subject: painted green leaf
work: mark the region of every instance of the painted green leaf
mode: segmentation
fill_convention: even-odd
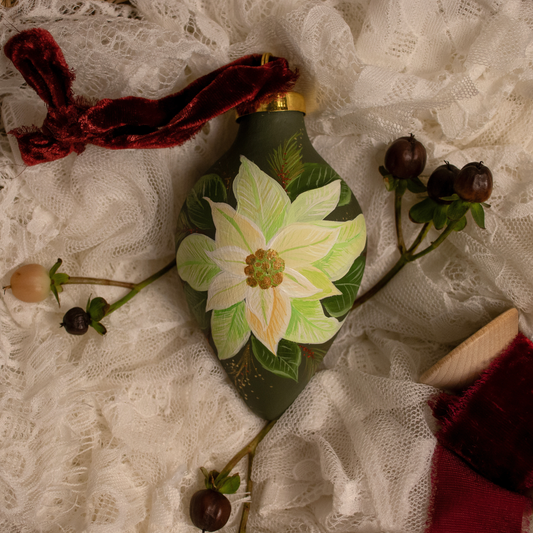
[[[346,184],[344,180],[341,179],[341,191],[338,206],[342,206],[347,205],[350,203],[352,196],[352,192],[348,185]]]
[[[276,149],[268,159],[269,164],[275,176],[277,176],[279,182],[284,187],[303,173],[303,167],[301,153],[302,148],[300,139],[304,131],[298,131]]]
[[[207,291],[212,280],[220,271],[219,267],[209,258],[206,252],[215,250],[215,241],[204,235],[200,234],[192,234],[183,240],[178,249],[176,259],[178,272],[181,278],[192,286],[192,288],[200,292]]]
[[[313,286],[321,290],[320,292],[304,298],[310,300],[321,300],[326,297],[339,295],[340,291],[325,273],[320,269],[314,267],[300,268],[299,273],[303,275]]]
[[[419,178],[420,177],[413,177],[407,180],[406,181],[407,189],[411,192],[417,194],[426,192],[427,188],[426,187]]]
[[[296,299],[291,302],[291,318],[284,337],[288,340],[298,343],[313,344],[323,344],[334,336],[343,324],[335,318],[326,316],[319,301]]]
[[[213,340],[217,350],[219,359],[224,360],[232,357],[237,354],[247,341],[250,335],[251,330],[246,319],[245,312],[246,307],[244,300],[226,309],[213,311],[211,322]]]
[[[361,255],[354,263],[346,275],[342,278],[333,284],[341,291],[341,295],[325,298],[322,303],[326,311],[333,317],[340,317],[349,312],[354,302],[361,283],[365,265],[366,258]]]
[[[341,184],[340,180],[335,180],[327,185],[301,193],[290,206],[287,212],[285,224],[289,224],[299,222],[313,222],[324,219],[338,205],[341,191]]]
[[[433,218],[435,210],[438,204],[430,198],[427,198],[412,206],[409,212],[409,216],[411,220],[417,223],[425,223],[431,221]]]
[[[447,215],[450,220],[458,220],[463,217],[467,213],[470,208],[471,204],[461,199],[458,199],[451,203],[448,208]]]
[[[305,163],[302,174],[293,180],[288,184],[286,190],[292,202],[302,193],[308,190],[324,186],[336,180],[341,180],[341,192],[338,205],[345,205],[350,202],[351,192],[349,188],[335,171],[330,166],[316,163]]]
[[[184,283],[184,290],[188,306],[191,313],[201,329],[205,330],[209,328],[209,313],[206,312],[206,306],[208,293],[204,291],[204,292],[195,291],[188,283]]]
[[[296,344],[283,339],[278,344],[277,356],[269,350],[258,340],[253,335],[251,339],[252,350],[256,358],[263,368],[281,377],[288,378],[298,382],[298,369],[301,362],[301,348]]]
[[[175,237],[175,241],[176,249],[187,236],[191,234],[191,224],[186,213],[186,206],[184,206],[179,215],[178,219],[176,232]]]
[[[302,353],[302,357],[304,361],[306,373],[309,378],[312,377],[320,365],[324,358],[327,353],[327,350],[321,347],[315,346],[305,346],[301,345]]]
[[[480,228],[485,229],[485,222],[484,211],[483,206],[479,203],[472,203],[471,206],[471,211],[473,218],[476,223]]]
[[[221,178],[215,174],[210,174],[201,177],[187,196],[186,202],[189,218],[194,225],[201,229],[213,229],[214,227],[210,206],[204,198],[205,196],[216,202],[225,202],[227,199],[227,191]]]
[[[433,222],[436,229],[439,230],[443,228],[446,224],[448,219],[447,216],[447,212],[448,204],[437,204],[437,205],[434,211],[433,218]]]
[[[281,185],[275,180],[262,171],[259,167],[245,157],[241,155],[241,164],[233,185],[234,194],[237,200],[237,213],[245,216],[256,224],[260,229],[268,242],[282,226],[290,201]]]
[[[366,225],[364,217],[361,213],[353,220],[344,222],[323,221],[316,224],[331,227],[339,227],[340,231],[336,242],[327,255],[322,259],[313,263],[318,268],[327,274],[332,281],[336,281],[345,275],[353,262],[362,252],[365,248],[366,244]]]

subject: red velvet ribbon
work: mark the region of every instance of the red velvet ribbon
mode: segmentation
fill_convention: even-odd
[[[531,514],[531,501],[529,496],[533,487],[533,344],[520,332],[507,349],[497,357],[476,382],[459,396],[440,394],[432,404],[433,412],[442,427],[437,434],[438,443],[433,462],[433,499],[430,512],[431,520],[426,533],[522,533],[524,515]]]
[[[50,33],[43,29],[30,29],[17,34],[6,43],[3,51],[48,107],[48,113],[41,128],[35,126],[18,128],[9,132],[17,137],[23,161],[29,166],[62,158],[73,152],[82,153],[88,143],[111,149],[162,148],[180,145],[198,132],[207,121],[235,107],[241,114],[254,110],[258,105],[292,89],[299,74],[290,70],[284,58],[274,58],[264,65],[260,65],[261,54],[246,56],[197,79],[181,91],[158,100],[133,97],[102,99],[92,106],[72,93],[74,74],[69,68],[61,50]]]

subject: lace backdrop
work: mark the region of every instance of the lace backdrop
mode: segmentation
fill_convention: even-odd
[[[369,289],[397,259],[391,195],[386,192],[378,171],[388,142],[413,131],[429,150],[425,175],[446,160],[458,166],[479,159],[492,169],[495,181],[483,231],[470,218],[465,231],[451,236],[437,251],[406,267],[383,291],[351,315],[317,375],[264,441],[254,463],[255,493],[248,530],[260,533],[313,533],[422,532],[427,517],[434,424],[426,401],[436,390],[416,383],[420,374],[459,343],[511,305],[520,310],[520,330],[533,337],[533,5],[519,0],[135,0],[134,7],[95,1],[19,0],[15,7],[2,11],[1,45],[18,29],[42,27],[51,31],[77,75],[73,90],[88,99],[131,95],[158,98],[181,89],[193,79],[245,54],[268,52],[287,58],[302,73],[297,88],[308,100],[307,127],[315,147],[350,185],[366,214],[369,242],[367,268],[361,290]],[[175,271],[162,278],[106,320],[107,336],[71,337],[58,327],[65,311],[99,294],[112,302],[124,294],[123,289],[71,285],[62,293],[60,310],[52,297],[39,304],[22,304],[7,291],[0,299],[0,530],[11,533],[56,532],[73,533],[194,532],[187,511],[192,493],[203,485],[199,467],[221,468],[264,424],[249,412],[228,382],[188,313]],[[179,209],[191,185],[230,145],[237,131],[232,112],[214,120],[184,146],[165,150],[109,151],[91,146],[81,155],[26,169],[7,130],[41,122],[46,108],[6,58],[0,54],[0,92],[3,127],[0,140],[0,276],[4,286],[19,264],[37,262],[49,267],[61,256],[68,274],[139,281],[164,266],[174,255],[173,234]],[[229,498],[235,503],[225,532],[236,531],[244,489]],[[406,193],[406,209],[416,201],[416,195]],[[407,223],[408,241],[418,229]]]

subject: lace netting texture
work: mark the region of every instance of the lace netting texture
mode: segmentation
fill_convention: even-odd
[[[520,330],[531,339],[533,332],[533,5],[519,0],[268,0],[136,0],[130,5],[94,1],[22,0],[1,12],[1,45],[18,30],[39,26],[51,31],[76,75],[74,92],[90,101],[132,95],[157,99],[177,91],[198,77],[245,54],[269,52],[287,58],[301,73],[296,89],[307,97],[306,123],[315,148],[352,187],[366,215],[369,247],[362,293],[374,284],[397,260],[391,195],[386,192],[378,169],[389,141],[412,132],[428,147],[426,176],[446,159],[457,166],[480,159],[493,170],[495,184],[483,231],[470,219],[464,232],[454,234],[436,251],[407,267],[378,295],[351,314],[317,375],[261,444],[254,463],[254,499],[248,530],[259,533],[416,533],[424,531],[430,495],[430,464],[435,445],[434,422],[426,402],[437,390],[417,383],[420,374],[467,337],[512,305],[520,309]],[[61,309],[51,297],[39,304],[23,304],[7,292],[0,298],[0,532],[176,533],[197,531],[188,518],[189,499],[203,485],[199,467],[221,468],[264,424],[250,413],[229,383],[189,315],[176,273],[169,273],[104,321],[109,334],[71,337],[58,327],[65,311],[98,295],[114,302],[125,293],[121,288],[70,285],[61,295]],[[69,275],[142,280],[172,259],[178,211],[193,183],[231,144],[237,129],[232,112],[213,120],[186,145],[170,149],[110,151],[90,145],[83,154],[26,169],[9,130],[43,122],[45,106],[4,56],[0,54],[1,135],[0,155],[0,280],[5,286],[18,265],[35,262],[50,267],[60,256]],[[245,485],[237,492],[226,532],[236,532]],[[406,211],[418,198],[406,193]],[[419,230],[408,223],[407,240]]]

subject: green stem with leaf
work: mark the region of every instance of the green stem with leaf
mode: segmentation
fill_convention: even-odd
[[[248,456],[248,467],[246,479],[246,493],[251,497],[253,489],[253,483],[251,476],[255,454],[259,444],[269,432],[278,420],[274,420],[267,423],[251,441],[235,454],[220,472],[213,470],[209,472],[204,467],[200,468],[204,475],[206,488],[216,490],[223,494],[232,494],[236,492],[240,485],[240,477],[238,473],[230,477],[232,471],[244,457]],[[246,527],[252,501],[248,501],[243,504],[243,507],[239,529],[239,533],[246,533]]]
[[[123,297],[110,305],[103,298],[99,297],[88,301],[86,311],[90,320],[89,325],[101,335],[106,335],[106,327],[100,322],[103,318],[108,316],[129,301],[143,289],[158,279],[170,270],[177,264],[175,259],[160,270],[139,283],[133,285],[130,291]]]
[[[426,236],[432,226],[431,222],[424,224],[416,238],[409,249],[404,251],[397,262],[375,285],[364,294],[356,299],[352,307],[352,310],[360,306],[382,289],[386,284],[402,270],[405,265],[422,257],[435,249],[442,244],[447,237],[452,233],[460,221],[456,220],[450,222],[436,240],[424,249],[418,253],[415,253],[418,247]]]
[[[402,201],[404,194],[407,189],[414,193],[425,192],[426,189],[418,177],[407,180],[401,180],[391,175],[384,167],[380,167],[380,172],[383,176],[387,190],[395,192],[394,208],[397,243],[400,257],[390,270],[369,290],[355,300],[352,310],[360,306],[372,297],[391,281],[403,268],[407,264],[417,260],[434,250],[454,231],[459,231],[465,227],[467,211],[471,211],[475,222],[484,229],[484,219],[483,206],[490,207],[486,204],[472,203],[462,200],[456,193],[450,197],[443,198],[444,202],[434,200],[427,197],[410,209],[410,218],[415,222],[424,224],[408,249],[405,243],[402,227]],[[417,253],[417,249],[427,236],[432,226],[439,230],[444,228],[441,234],[429,245],[424,249]]]
[[[223,471],[229,467],[233,468],[232,464],[236,465],[243,456],[247,454],[248,458],[247,483],[246,492],[251,496],[253,489],[253,482],[251,478],[252,469],[256,451],[258,445],[273,427],[277,420],[273,420],[266,424],[264,427],[249,444],[238,453],[228,464]],[[243,507],[239,529],[239,533],[246,533],[246,527],[251,505],[250,501],[243,503]]]
[[[85,284],[115,286],[130,289],[130,291],[123,297],[110,305],[104,298],[100,297],[88,300],[85,312],[87,318],[85,322],[103,336],[106,332],[106,327],[100,322],[103,318],[109,315],[129,301],[143,289],[155,281],[176,266],[176,259],[173,260],[157,272],[142,281],[138,283],[123,282],[105,279],[88,277],[72,277],[67,274],[57,272],[62,263],[62,259],[59,259],[50,270],[48,274],[50,281],[50,288],[59,303],[59,294],[63,289],[63,285],[74,284]],[[71,322],[65,319],[61,326],[66,326],[67,332],[75,334],[82,334],[87,331],[82,329],[77,332],[75,327],[70,328]],[[72,312],[76,309],[76,313],[83,313],[83,310],[76,308],[69,310]]]
[[[175,259],[157,272],[144,280],[134,285],[131,291],[122,298],[110,306],[104,316],[107,316],[126,303],[139,293],[143,289],[158,279],[169,271],[176,266],[176,259]]]

